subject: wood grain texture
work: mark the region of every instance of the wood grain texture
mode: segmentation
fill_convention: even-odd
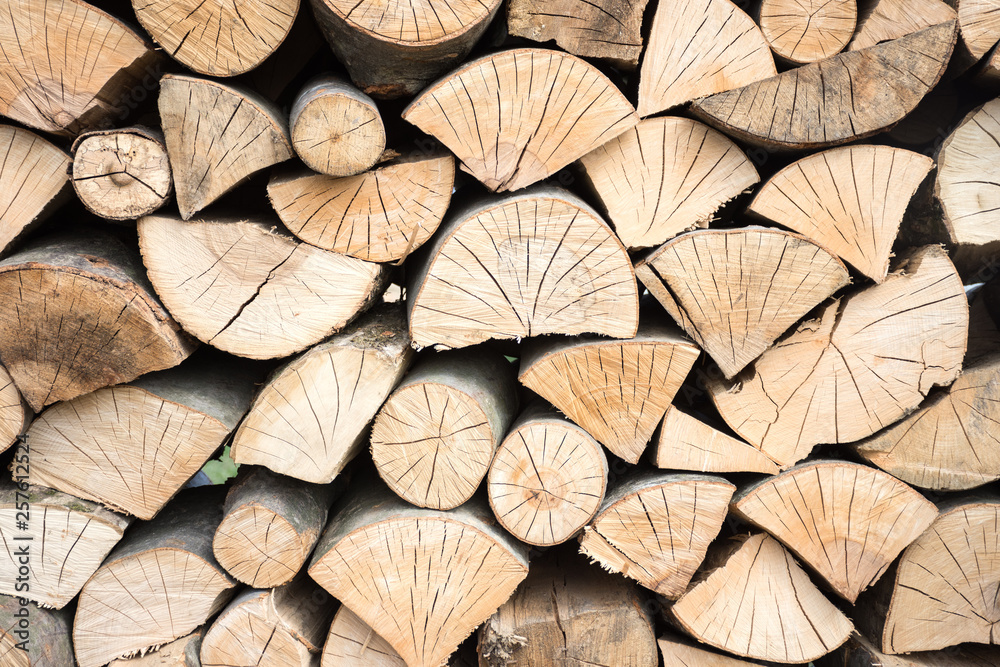
[[[804,64],[829,58],[843,50],[854,33],[858,15],[858,6],[855,0],[762,0],[760,11],[760,24],[762,33],[773,51],[784,60],[796,64]]]
[[[3,123],[0,127],[0,254],[4,251],[24,232],[32,228],[33,223],[40,223],[71,198],[67,171],[71,162],[66,152],[38,135],[28,130]]]

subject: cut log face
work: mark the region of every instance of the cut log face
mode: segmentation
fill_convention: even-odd
[[[414,508],[396,497],[378,482],[359,487],[357,495],[333,518],[319,544],[308,572],[310,576],[360,617],[395,649],[409,667],[438,667],[470,633],[506,601],[528,572],[527,549],[495,526],[492,514],[486,505],[473,501],[449,512]]]
[[[940,0],[875,0],[874,2],[862,3],[857,29],[847,48],[852,51],[870,47],[882,42],[899,38],[930,27],[957,19],[957,13],[952,7]]]
[[[738,516],[769,532],[826,580],[835,592],[853,604],[863,590],[879,579],[899,553],[922,533],[937,518],[937,508],[918,492],[891,476],[863,465],[839,461],[821,461],[797,466],[781,474],[750,485],[737,493],[730,507]]]
[[[555,411],[540,405],[533,405],[523,412],[512,426],[490,464],[487,488],[490,504],[502,526],[523,542],[539,546],[549,546],[564,542],[579,533],[593,518],[603,501],[607,483],[608,467],[607,460],[601,445],[583,429],[558,416]]]
[[[801,2],[794,0],[763,0],[760,10],[760,26],[764,37],[774,52],[786,61],[795,64],[811,63],[831,57],[843,50],[853,35],[858,16],[857,0],[805,0]]]
[[[749,206],[748,211],[794,230],[833,252],[877,283],[883,282],[888,272],[890,254],[902,219],[911,198],[934,164],[932,159],[917,153],[887,146],[869,146],[855,145],[816,153],[800,160],[778,172],[762,186]]]
[[[704,558],[709,545],[721,529],[735,486],[722,478],[701,475],[648,473],[635,476],[609,491],[601,509],[582,537],[580,551],[611,572],[617,572],[670,599],[676,599],[685,591],[692,577]]]
[[[325,667],[406,667],[406,663],[384,639],[376,633],[360,618],[343,604],[338,609],[332,623],[324,646],[320,666]]]
[[[588,63],[569,54],[545,49],[514,49],[473,60],[427,89],[403,111],[402,118],[441,141],[462,161],[464,168],[490,189],[496,191],[518,190],[551,175],[593,149],[634,126],[638,120],[634,109],[609,79]]]
[[[976,61],[984,57],[997,43],[1000,38],[1000,3],[996,0],[959,0],[958,5],[958,20],[963,43]]]
[[[49,213],[71,197],[67,172],[71,160],[66,152],[30,131],[13,126],[0,124],[0,230],[0,254],[34,222],[42,221]]]
[[[779,336],[814,307],[850,281],[846,267],[824,248],[800,235],[765,228],[745,228],[729,230],[701,230],[681,235],[661,246],[636,265],[636,275],[674,319],[717,363],[727,378],[731,378],[764,352]]]
[[[665,635],[657,640],[665,665],[680,665],[684,667],[742,667],[748,665],[759,665],[760,663],[748,661],[708,650],[700,646],[695,646],[690,642],[669,635]]]
[[[190,634],[161,646],[153,652],[129,658],[122,658],[112,661],[107,667],[203,667],[199,656],[202,639],[206,628],[203,627]]]
[[[944,73],[956,41],[956,22],[949,21],[900,38],[857,51],[842,53],[825,60],[790,70],[764,80],[695,101],[690,107],[694,115],[734,137],[757,145],[798,150],[831,146],[866,137],[892,126],[910,113]],[[852,105],[851,100],[870,100],[874,103]],[[825,94],[835,90],[848,94]]]
[[[1000,647],[975,645],[954,646],[942,651],[922,652],[905,655],[893,655],[884,653],[876,648],[860,634],[855,633],[843,647],[815,663],[816,667],[865,667],[876,664],[880,667],[994,667],[1000,663]]]
[[[720,473],[731,472],[754,472],[775,475],[779,470],[777,464],[755,447],[716,428],[695,416],[689,414],[672,405],[668,408],[661,424],[653,459],[656,466],[664,469],[685,470]]]
[[[400,306],[382,306],[371,311],[343,331],[311,349],[276,371],[257,396],[233,440],[231,455],[236,463],[261,465],[283,475],[315,483],[330,483],[367,442],[367,426],[412,363],[414,356],[406,330],[405,317]]]
[[[345,178],[335,178],[311,172],[300,172],[272,177],[267,189],[272,205],[287,228],[300,239],[322,248],[373,262],[396,262],[423,245],[437,229],[450,203],[455,180],[455,164],[452,155],[437,153],[404,157],[365,173]]]
[[[210,219],[185,222],[173,216],[146,216],[138,222],[139,242],[149,277],[163,301],[186,330],[205,343],[235,355],[259,359],[283,357],[303,349],[342,329],[382,293],[388,273],[385,267],[300,243],[284,234],[273,232],[274,225],[262,220]]]
[[[131,0],[138,20],[160,46],[176,60],[198,73],[222,77],[234,76],[251,70],[273,53],[289,33],[299,9],[299,0],[234,0],[230,3],[214,2],[202,2],[198,0]]]
[[[580,161],[586,176],[608,214],[620,239],[631,250],[657,245],[682,232],[706,225],[719,207],[757,182],[759,177],[752,163],[736,145],[722,134],[698,122],[678,117],[664,117],[644,120],[635,127],[584,156]]]
[[[197,77],[169,74],[162,78],[158,102],[161,122],[172,169],[178,207],[183,218],[187,220],[256,172],[294,157],[286,120],[273,105],[250,91]]]
[[[0,452],[4,451],[16,442],[18,436],[25,432],[33,415],[14,383],[10,375],[4,367],[0,364]]]
[[[128,382],[148,372],[174,367],[194,351],[196,343],[184,334],[147,285],[138,256],[113,238],[92,233],[87,236],[43,237],[0,262],[0,301],[6,305],[0,312],[0,357],[28,404],[36,411],[56,401],[67,400],[109,385]]]
[[[0,40],[6,47],[0,54],[0,113],[31,127],[62,135],[72,135],[110,121],[120,115],[124,108],[121,104],[129,91],[138,86],[144,76],[155,79],[159,74],[159,56],[142,36],[119,20],[80,0],[54,0],[40,3],[33,0],[4,0],[0,20]]]
[[[0,599],[0,661],[6,667],[66,667],[74,665],[73,648],[71,636],[72,618],[68,611],[59,611],[42,608],[32,604],[22,607],[17,597],[2,595]],[[27,611],[27,617],[21,616],[23,609]],[[27,623],[27,629],[21,622]]]
[[[550,402],[618,456],[631,463],[637,462],[642,455],[658,423],[700,354],[700,349],[682,335],[674,326],[645,320],[634,337],[627,340],[610,340],[593,337],[540,339],[525,347],[519,376],[520,382]]]
[[[21,491],[8,479],[0,483],[0,540],[9,547],[0,554],[0,594],[26,598],[57,609],[64,607],[78,592],[121,538],[131,519],[103,509],[98,505],[48,488],[33,486]],[[18,590],[18,569],[17,546],[24,544],[18,540],[30,540],[29,588]],[[19,518],[18,505],[27,502],[30,519],[25,530],[14,530]]]
[[[819,591],[789,553],[774,539],[764,533],[739,538],[730,545],[722,545],[718,552],[709,555],[707,562],[717,566],[705,572],[705,577],[691,587],[672,608],[672,615],[680,626],[698,640],[732,653],[749,658],[787,663],[802,663],[814,660],[830,652],[845,642],[853,629],[851,622]]]
[[[747,85],[775,75],[776,71],[771,51],[760,30],[750,17],[729,0],[682,0],[658,5],[648,40],[649,44],[641,67],[638,97],[638,112],[643,118],[695,99]]]
[[[821,443],[851,443],[890,425],[918,406],[934,385],[945,386],[958,377],[968,335],[968,303],[961,281],[944,251],[938,246],[925,246],[898,260],[896,271],[881,284],[865,288],[824,307],[816,319],[808,320],[762,355],[755,364],[733,382],[710,381],[708,387],[712,399],[725,421],[740,435],[785,468],[807,456],[814,445]]]
[[[412,340],[419,346],[465,347],[494,338],[507,339],[558,333],[570,335],[588,332],[627,338],[634,336],[638,325],[638,295],[632,266],[625,249],[599,215],[574,194],[552,187],[539,187],[519,194],[478,202],[450,214],[421,263],[414,265],[408,291],[409,324]]]
[[[172,182],[170,164],[163,138],[158,131],[141,127],[123,128],[82,134],[73,145],[74,156],[72,182],[78,197],[90,211],[102,217],[115,220],[132,220],[155,211],[167,202],[172,192]]]

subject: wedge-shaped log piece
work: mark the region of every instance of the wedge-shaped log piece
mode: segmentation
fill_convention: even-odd
[[[466,347],[493,338],[506,339],[557,333],[565,334],[594,333],[618,337],[634,337],[638,324],[638,295],[632,266],[623,246],[600,216],[579,198],[562,189],[545,186],[499,199],[479,200],[451,212],[421,262],[411,262],[408,302],[410,335],[418,346]]]
[[[729,0],[682,0],[658,5],[648,40],[649,44],[641,64],[638,98],[638,114],[645,117],[701,97],[744,86],[775,75],[775,64],[767,43],[753,20]]]
[[[545,49],[516,49],[504,51],[472,61],[424,91],[403,112],[403,118],[441,141],[461,160],[466,170],[493,191],[517,191],[548,176],[635,125],[638,120],[634,109],[610,80],[588,63],[569,54]]]
[[[760,9],[760,28],[773,52],[789,63],[798,64],[811,63],[831,57],[843,50],[853,35],[858,16],[858,6],[856,0],[805,0],[801,2],[794,0],[763,0]]]
[[[169,74],[163,77],[158,102],[162,127],[171,164],[178,207],[182,217],[187,220],[256,172],[294,157],[286,119],[274,105],[248,90],[192,76]]]
[[[258,359],[283,357],[299,351],[342,329],[381,294],[388,276],[386,267],[297,242],[286,233],[275,232],[275,224],[266,221],[216,218],[185,222],[173,216],[146,216],[138,222],[139,242],[149,277],[160,297],[185,329],[203,342],[235,355]]]
[[[895,272],[880,285],[864,288],[823,307],[816,319],[810,320],[782,339],[733,382],[709,381],[708,388],[712,399],[725,421],[741,436],[785,468],[806,457],[816,443],[852,443],[892,424],[917,407],[934,386],[951,384],[959,374],[968,334],[968,305],[963,286],[950,260],[940,246],[925,246],[898,260]]]
[[[747,665],[759,665],[760,663],[752,662],[709,650],[688,640],[683,640],[678,636],[666,635],[659,638],[658,643],[665,664],[698,667],[743,667]]]
[[[406,667],[406,663],[388,643],[345,605],[341,605],[337,610],[324,645],[320,667]]]
[[[524,347],[519,377],[520,382],[543,397],[587,431],[616,455],[631,463],[637,462],[642,455],[658,423],[700,354],[700,350],[674,327],[645,318],[636,335],[628,340],[611,340],[595,337],[539,339]]]
[[[624,480],[609,491],[600,510],[581,538],[581,551],[609,571],[618,572],[670,599],[676,599],[685,591],[692,577],[704,558],[709,545],[720,531],[735,486],[722,478],[695,474],[665,474],[656,472],[638,474]]]
[[[53,211],[72,197],[67,171],[71,162],[67,153],[31,131],[10,125],[0,124],[0,254],[34,222],[41,222]]]
[[[128,658],[120,658],[109,663],[108,667],[203,667],[199,656],[202,639],[207,628],[203,626],[192,633],[161,646],[153,652]]]
[[[851,622],[820,592],[781,544],[766,534],[736,537],[732,542],[717,547],[707,558],[703,576],[672,607],[672,615],[680,626],[698,640],[732,653],[749,658],[787,663],[802,663],[814,660],[830,652],[845,642],[853,629]]]
[[[319,247],[373,262],[395,262],[423,245],[438,228],[450,203],[455,179],[455,164],[452,155],[442,153],[422,154],[414,152],[367,172],[350,177],[336,178],[307,171],[273,176],[268,185],[268,194],[274,208],[287,228],[300,239]]]
[[[395,497],[384,485],[376,482],[355,486],[356,495],[343,505],[331,521],[318,546],[309,569],[310,576],[355,613],[392,646],[409,667],[438,667],[477,626],[487,619],[511,594],[528,573],[527,548],[496,527],[493,515],[485,504],[475,500],[448,512],[416,508]]]
[[[788,328],[831,294],[850,282],[846,267],[828,251],[803,236],[776,230],[752,227],[732,230],[700,230],[681,235],[659,247],[636,265],[636,275],[679,325],[715,360],[727,378],[731,378],[759,356]]]
[[[679,233],[707,224],[719,207],[757,182],[759,177],[752,163],[736,145],[722,134],[696,121],[677,116],[642,120],[637,126],[589,153],[579,160],[585,175],[599,198],[619,237],[630,250],[658,245]]]
[[[906,655],[897,655],[887,654],[880,651],[861,635],[856,632],[842,648],[815,662],[816,667],[859,667],[871,665],[882,667],[994,667],[1000,663],[1000,647],[969,644],[952,647],[941,651],[919,652]]]
[[[106,386],[128,382],[148,372],[174,367],[193,352],[197,344],[185,334],[154,295],[145,277],[138,254],[114,238],[93,231],[89,234],[41,237],[0,262],[0,301],[6,305],[0,311],[0,358],[26,401],[37,413],[43,406],[62,400],[67,400]]]
[[[19,435],[23,434],[30,423],[33,413],[24,400],[6,369],[0,364],[0,452],[4,451],[16,442]]]
[[[247,416],[234,437],[230,454],[236,463],[265,466],[282,475],[320,484],[330,483],[367,443],[367,426],[412,363],[414,356],[406,330],[405,317],[400,306],[380,306],[367,313],[343,331],[304,353],[277,370],[256,396]]]
[[[704,472],[750,472],[774,474],[779,471],[778,466],[761,451],[749,444],[717,428],[696,416],[683,411],[672,405],[667,410],[661,423],[653,459],[654,463],[658,468]]]
[[[863,274],[880,283],[887,275],[891,250],[910,199],[934,164],[930,158],[914,152],[887,146],[857,145],[832,149],[808,156],[779,171],[762,186],[749,206],[748,211],[778,223],[803,235],[836,254]]]
[[[732,502],[732,510],[740,517],[769,532],[824,578],[835,592],[853,604],[862,591],[879,579],[899,553],[922,533],[937,518],[937,508],[919,493],[890,475],[863,465],[841,461],[827,460],[802,464],[776,476],[749,485],[739,490]]]
[[[952,7],[940,0],[877,0],[860,4],[857,29],[847,48],[849,50],[857,50],[873,46],[881,42],[896,39],[933,26],[957,19],[957,13]]]
[[[224,607],[234,592],[236,583],[214,560],[211,549],[212,536],[222,517],[221,504],[223,495],[220,486],[186,490],[154,520],[139,525],[116,547],[81,591],[73,627],[73,643],[79,667],[97,667],[119,657],[135,654],[187,635]]]
[[[160,57],[145,38],[116,18],[80,0],[53,0],[39,3],[33,0],[4,0],[0,6],[0,43],[5,45],[0,54],[0,113],[31,127],[62,135],[74,135],[118,118],[124,108],[122,101],[131,90],[141,87],[142,80],[153,86],[159,74]]]
[[[755,83],[695,101],[690,108],[695,115],[736,138],[771,148],[802,149],[832,146],[872,135],[893,125],[909,114],[938,81],[947,67],[956,39],[956,22],[950,21],[865,49],[843,53],[828,59],[793,69]],[[868,100],[863,105],[854,100]]]
[[[1000,38],[1000,3],[995,0],[958,0],[958,22],[963,44],[975,61],[984,57],[997,43]]]
[[[22,606],[17,597],[2,595],[0,599],[0,660],[5,667],[72,667],[74,663],[73,648],[71,635],[72,617],[69,611],[59,611],[43,608],[33,604]]]

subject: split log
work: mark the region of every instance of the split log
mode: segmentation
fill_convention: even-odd
[[[74,663],[71,635],[72,618],[69,612],[42,608],[30,602],[23,606],[18,598],[2,595],[0,599],[0,663],[7,667],[72,667]]]
[[[692,577],[704,558],[709,545],[719,533],[735,486],[722,478],[695,474],[665,474],[656,472],[635,475],[621,482],[609,491],[600,510],[581,538],[580,551],[609,571],[617,572],[670,599],[676,599],[685,591]]]
[[[81,591],[73,629],[73,642],[79,667],[97,667],[117,658],[137,654],[187,635],[224,607],[234,592],[236,583],[213,559],[211,547],[212,537],[222,517],[222,487],[203,487],[185,491],[152,521],[140,524],[123,539]]]
[[[243,466],[223,505],[224,517],[213,538],[213,552],[218,562],[236,579],[257,589],[274,588],[290,582],[306,563],[326,524],[330,507],[343,488],[341,484],[314,485],[273,473],[265,468]]]
[[[934,164],[930,158],[907,150],[883,146],[854,145],[816,153],[795,162],[773,176],[760,188],[747,210],[799,233],[832,252],[877,283],[883,282],[888,272],[891,250],[910,200]]]
[[[730,379],[757,358],[787,329],[826,298],[850,282],[847,268],[825,249],[803,236],[772,229],[752,227],[730,230],[702,230],[686,233],[662,245],[636,264],[636,275],[673,318],[716,362],[726,377]]]
[[[800,2],[793,0],[762,0],[760,11],[760,27],[765,39],[775,54],[787,62],[793,64],[806,64],[832,57],[844,49],[853,36],[858,17],[858,6],[856,0],[807,0]]]
[[[741,488],[733,498],[731,509],[739,517],[765,530],[780,541],[823,578],[836,593],[853,604],[860,593],[879,579],[899,553],[924,532],[937,516],[937,508],[919,493],[890,475],[863,465],[843,461],[825,460],[798,465],[785,472]]]
[[[219,355],[199,354],[174,369],[148,374],[126,385],[105,388],[53,406],[38,417],[27,432],[31,448],[30,482],[102,503],[110,508],[145,519],[151,519],[222,445],[247,410],[254,390],[255,367],[233,363]]]
[[[957,0],[958,16],[958,23],[963,45],[970,54],[972,60],[980,60],[990,51],[994,48],[1000,38],[1000,4],[993,0]]]
[[[67,400],[109,385],[128,382],[148,372],[175,366],[192,353],[197,344],[187,337],[154,295],[146,280],[139,258],[134,251],[112,237],[92,232],[86,235],[65,235],[38,239],[0,262],[0,300],[6,305],[0,312],[0,357],[28,404],[36,411],[56,401]]]
[[[498,199],[480,199],[452,209],[425,255],[410,264],[407,304],[411,339],[419,346],[466,347],[492,338],[509,339],[556,333],[571,335],[587,332],[629,338],[635,335],[638,324],[638,295],[632,265],[623,246],[600,216],[578,197],[562,189],[544,186]]]
[[[61,609],[75,596],[121,538],[132,518],[113,513],[95,504],[52,489],[30,485],[22,488],[5,478],[0,484],[0,539],[7,547],[0,556],[0,594],[26,598],[52,608]],[[18,580],[18,569],[17,546],[29,546],[30,554],[27,579]],[[25,529],[14,529],[21,520],[28,525]],[[15,458],[15,474],[20,474],[18,463]],[[22,588],[26,580],[28,589]]]
[[[316,550],[308,574],[355,613],[392,646],[409,667],[438,667],[476,627],[505,602],[528,573],[527,549],[496,527],[490,508],[476,500],[448,512],[416,508],[395,497],[385,486],[377,482],[357,486],[356,495],[333,517]]]
[[[968,305],[963,286],[952,264],[939,246],[925,246],[897,259],[896,270],[880,285],[866,287],[824,306],[816,319],[806,321],[770,349],[733,382],[709,380],[708,391],[720,414],[734,431],[785,468],[806,457],[816,443],[851,443],[892,424],[917,407],[935,385],[946,386],[958,376],[968,334]]]
[[[25,432],[33,416],[32,412],[16,387],[11,376],[4,367],[0,364],[0,452],[5,451],[17,441],[18,437]]]
[[[490,505],[501,525],[522,542],[538,546],[549,546],[565,542],[579,533],[593,518],[603,501],[608,479],[608,463],[601,445],[583,429],[571,423],[543,404],[536,403],[525,410],[512,425],[490,464],[487,489]]]
[[[138,126],[129,128],[91,132],[80,136],[73,144],[74,153],[72,182],[78,197],[90,211],[102,217],[114,220],[132,220],[153,212],[167,203],[172,192],[172,182],[170,164],[162,135],[159,131]]]
[[[7,249],[22,233],[44,220],[55,210],[72,198],[67,171],[71,161],[66,152],[30,131],[10,125],[0,124],[0,221],[0,253]]]
[[[367,427],[412,363],[414,356],[406,330],[405,317],[400,306],[388,305],[373,309],[338,334],[309,350],[276,371],[257,395],[246,418],[233,438],[231,455],[236,463],[264,466],[280,474],[318,484],[330,483],[367,443]]]
[[[681,640],[678,636],[666,635],[657,640],[665,665],[680,665],[684,667],[742,667],[748,665],[758,665],[761,663],[749,661],[708,650],[702,645],[696,645],[688,640]]]
[[[955,9],[940,0],[869,0],[860,4],[856,31],[847,48],[849,50],[858,50],[870,47],[882,42],[899,38],[939,24],[958,19]]]
[[[658,667],[659,661],[652,618],[635,584],[588,565],[577,555],[551,551],[541,562],[533,562],[530,572],[511,598],[490,617],[479,631],[478,653],[482,667],[505,667],[509,665],[627,665],[631,667]]]
[[[188,332],[208,344],[235,355],[258,359],[278,358],[295,353],[342,329],[381,294],[387,279],[386,267],[297,242],[266,219],[248,220],[217,218],[183,221],[175,216],[146,216],[138,222],[139,243],[150,280],[164,303]]]
[[[684,630],[700,641],[740,656],[785,663],[802,663],[814,660],[832,651],[845,642],[854,628],[852,624],[816,587],[787,551],[775,540],[765,534],[735,537],[731,542],[718,547],[707,557],[702,576],[671,608],[672,617]]]
[[[881,652],[862,636],[855,632],[844,646],[822,659],[815,661],[816,667],[868,667],[875,665],[882,667],[994,667],[1000,663],[1000,647],[977,645],[965,645],[940,651],[914,653],[906,655],[892,655]]]
[[[341,604],[334,617],[323,650],[320,667],[406,667],[406,664],[389,644],[346,606]]]
[[[532,341],[524,346],[520,363],[519,382],[546,399],[619,457],[635,464],[641,457],[658,423],[700,354],[699,348],[682,336],[676,327],[645,317],[635,336],[626,340],[611,340],[594,337],[564,338],[549,337]]]
[[[307,171],[273,176],[268,185],[268,194],[275,210],[287,228],[300,239],[322,248],[373,262],[396,262],[424,244],[437,229],[450,203],[455,180],[454,157],[444,152],[422,153],[414,152],[365,173],[345,178],[335,178]]]
[[[648,47],[641,66],[638,96],[638,112],[643,118],[702,97],[740,87],[776,75],[776,68],[769,47],[758,27],[750,17],[729,0],[682,0],[678,2],[658,4],[648,40]]]
[[[516,413],[518,401],[514,368],[501,354],[478,349],[436,353],[419,361],[388,398],[376,417],[371,434],[371,454],[380,476],[396,494],[416,506],[443,510],[458,507],[471,497],[485,476],[496,451]]]
[[[205,79],[168,73],[163,77],[158,102],[160,117],[172,170],[177,202],[182,219],[187,220],[256,172],[294,157],[286,120],[275,106],[251,91]]]
[[[720,206],[758,182],[759,177],[752,163],[736,145],[721,133],[693,120],[677,117],[662,117],[642,121],[633,129],[604,144],[580,159],[584,175],[600,200],[619,237],[630,250],[655,246],[684,231],[706,226]]]
[[[946,69],[956,41],[956,22],[949,21],[900,38],[857,51],[842,53],[820,62],[809,64],[745,86],[696,100],[691,106],[692,113],[732,137],[769,148],[801,150],[835,145],[870,136],[892,126],[912,111],[926,94],[937,84]],[[854,104],[853,100],[878,100],[878,104]]]
[[[121,21],[81,0],[52,0],[40,3],[29,0],[4,0],[0,12],[0,41],[7,46],[0,53],[0,113],[33,128],[66,136],[107,124],[127,113],[122,101],[130,90],[143,86],[154,87],[160,71],[160,56],[144,37]]]
[[[672,405],[667,410],[660,427],[653,458],[654,465],[662,469],[688,470],[700,472],[724,473],[729,472],[750,472],[773,474],[778,473],[779,467],[759,449]]]
[[[156,651],[143,655],[130,658],[122,658],[112,661],[107,667],[203,667],[199,656],[203,637],[207,628],[203,626],[194,632],[178,639],[160,646]]]
[[[236,596],[214,622],[204,637],[200,654],[202,667],[254,667],[258,665],[279,665],[283,667],[308,667],[317,665],[320,651],[337,602],[303,573],[287,585],[271,589],[247,589]]]
[[[501,52],[472,61],[426,89],[402,113],[402,118],[438,139],[462,161],[464,169],[493,191],[515,191],[547,177],[633,126],[639,121],[635,111],[617,87],[596,68],[575,56],[547,49],[515,49]]]

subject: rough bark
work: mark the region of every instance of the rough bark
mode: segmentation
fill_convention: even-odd
[[[0,599],[0,663],[7,667],[75,667],[71,635],[72,618],[69,612],[47,609],[26,601],[23,607],[19,598],[2,595]]]

